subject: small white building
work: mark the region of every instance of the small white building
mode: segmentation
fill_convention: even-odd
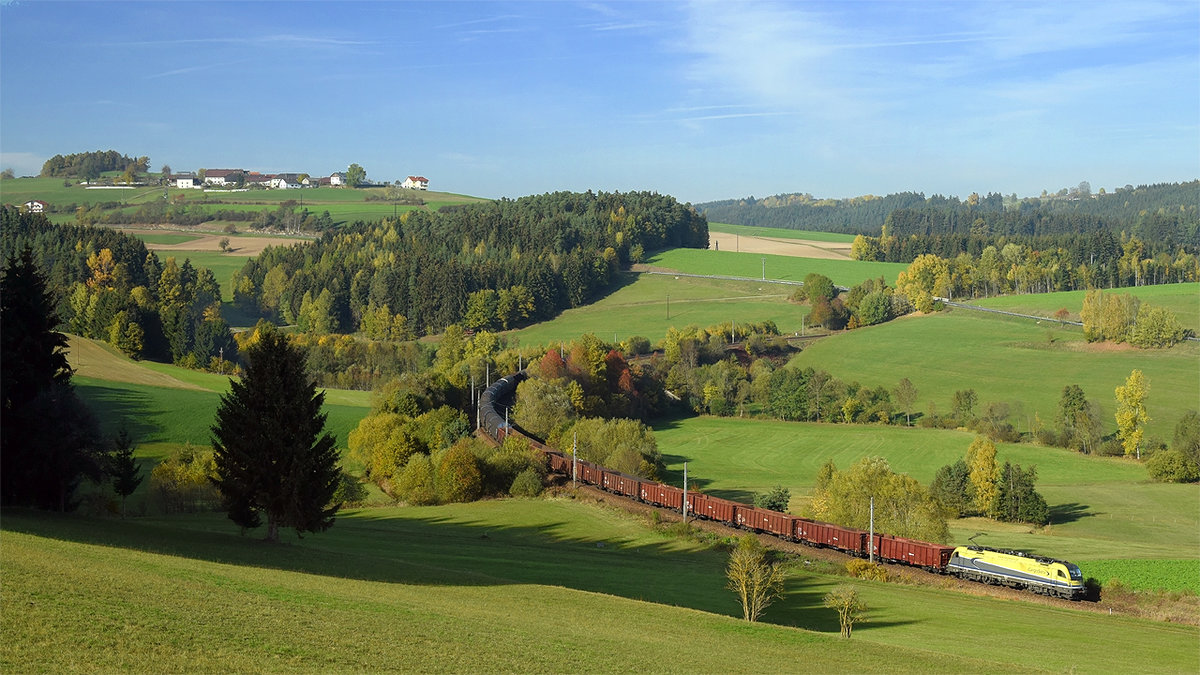
[[[210,169],[205,171],[204,183],[208,185],[215,185],[224,186],[235,183],[229,178],[234,174],[243,173],[241,169]]]
[[[421,176],[408,176],[402,184],[403,188],[419,190],[428,190],[428,179]]]
[[[22,204],[25,210],[30,213],[44,213],[47,209],[49,205],[45,202],[40,200],[32,200]]]
[[[272,189],[298,189],[303,187],[299,174],[295,173],[283,173],[275,175],[272,179],[270,184]]]
[[[344,186],[347,182],[347,175],[343,172],[335,172],[329,176],[329,184],[332,186]]]
[[[197,184],[197,175],[191,172],[183,172],[175,174],[172,178],[176,188],[185,189],[195,189],[201,187],[201,186]]]

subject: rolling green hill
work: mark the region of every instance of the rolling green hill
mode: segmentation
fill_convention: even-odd
[[[919,391],[917,412],[926,412],[931,401],[939,412],[949,412],[955,390],[975,389],[981,406],[992,401],[1010,402],[1014,409],[1014,424],[1027,432],[1036,412],[1044,423],[1051,424],[1064,387],[1077,383],[1089,398],[1098,402],[1106,433],[1115,431],[1115,387],[1123,385],[1132,369],[1141,369],[1149,380],[1148,410],[1152,419],[1147,428],[1148,435],[1170,440],[1176,422],[1200,401],[1200,343],[1186,342],[1164,350],[1142,350],[1127,346],[1085,343],[1079,329],[965,310],[955,310],[924,317],[910,317],[821,340],[794,358],[789,366],[821,368],[846,381],[857,381],[864,385],[894,387],[901,378],[909,378]]]
[[[466,505],[345,512],[330,531],[273,547],[241,535],[219,515],[105,521],[25,512],[5,512],[0,560],[3,570],[0,665],[5,671],[229,672],[811,672],[1188,672],[1200,667],[1196,628],[969,595],[931,588],[854,582],[869,608],[869,621],[858,625],[852,644],[837,637],[836,614],[821,606],[820,597],[843,578],[793,568],[785,594],[756,625],[740,621],[733,595],[723,587],[724,554],[665,537],[617,513],[569,500],[505,500]]]

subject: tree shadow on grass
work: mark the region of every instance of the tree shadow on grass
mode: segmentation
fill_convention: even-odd
[[[146,414],[154,402],[150,396],[127,389],[94,384],[75,383],[75,388],[78,395],[96,415],[104,434],[113,435],[123,426],[137,442],[155,440],[164,429],[152,421],[150,416]]]
[[[1091,511],[1088,505],[1076,503],[1069,503],[1055,505],[1050,508],[1050,522],[1053,524],[1061,524],[1075,522],[1086,517],[1092,517],[1098,514]]]
[[[740,617],[741,611],[732,592],[725,590],[726,553],[715,550],[681,550],[677,540],[664,536],[661,541],[591,536],[575,522],[548,515],[532,526],[505,525],[446,514],[435,508],[350,511],[326,532],[297,539],[286,529],[280,544],[262,542],[260,530],[242,536],[223,514],[198,514],[125,520],[89,518],[17,509],[3,511],[3,530],[47,538],[225,564],[376,582],[437,586],[487,586],[530,584],[556,586]],[[796,603],[801,593],[780,600],[780,613],[765,621],[787,625],[825,625],[825,618],[810,618]],[[803,584],[803,576],[790,583]]]

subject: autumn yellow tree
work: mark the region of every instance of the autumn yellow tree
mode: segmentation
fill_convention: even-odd
[[[1144,432],[1145,426],[1151,419],[1147,413],[1145,402],[1149,389],[1149,383],[1140,369],[1134,369],[1127,379],[1125,385],[1116,388],[1117,409],[1115,416],[1118,428],[1118,436],[1122,441],[1126,457],[1135,454],[1140,460],[1140,445]]]
[[[968,449],[966,460],[969,471],[969,484],[977,512],[984,514],[988,513],[998,491],[997,482],[996,446],[993,441],[985,436],[977,436]]]
[[[949,262],[933,254],[924,254],[917,257],[906,270],[898,275],[896,291],[907,298],[920,312],[930,312],[933,308],[934,296],[945,296],[949,290]]]
[[[768,560],[766,549],[754,534],[746,534],[739,539],[737,546],[731,554],[727,568],[728,588],[736,593],[743,608],[745,621],[755,622],[765,610],[782,592],[784,584],[784,574],[779,565]]]
[[[865,602],[858,596],[857,592],[853,587],[846,584],[841,584],[825,595],[822,601],[825,607],[834,609],[838,612],[842,638],[850,638],[854,623],[864,620],[864,614],[867,609]]]

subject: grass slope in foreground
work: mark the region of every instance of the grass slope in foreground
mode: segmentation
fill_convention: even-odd
[[[218,515],[157,520],[99,521],[23,512],[4,513],[2,645],[0,663],[4,670],[77,672],[120,671],[691,672],[1190,672],[1199,668],[1198,629],[1021,602],[1001,601],[932,589],[855,582],[872,611],[850,644],[836,637],[836,615],[820,605],[820,597],[842,578],[800,572],[790,578],[787,593],[756,626],[734,618],[738,607],[724,585],[724,554],[663,537],[620,514],[567,500],[505,500],[467,505],[375,510],[344,514],[330,531],[277,547],[238,534]]]

